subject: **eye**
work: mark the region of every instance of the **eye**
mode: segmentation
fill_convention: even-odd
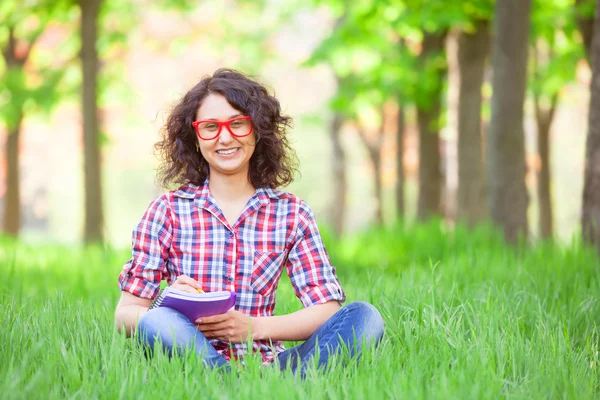
[[[229,125],[234,128],[239,128],[243,126],[243,123],[240,121],[234,121]]]
[[[212,123],[207,123],[209,124],[205,124],[202,128],[203,129],[211,131],[217,130],[218,128],[218,124]]]

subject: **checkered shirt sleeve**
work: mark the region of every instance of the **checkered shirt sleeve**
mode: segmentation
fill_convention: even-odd
[[[132,234],[132,257],[125,265],[118,279],[120,290],[129,292],[138,297],[152,299],[157,296],[160,288],[160,282],[167,273],[166,265],[172,236],[171,215],[167,193],[154,200],[148,208]]]
[[[299,222],[296,240],[289,253],[286,268],[296,295],[305,307],[315,304],[321,304],[333,300],[344,302],[346,298],[343,290],[336,275],[336,271],[330,260],[320,234],[313,211],[305,202],[300,201]]]

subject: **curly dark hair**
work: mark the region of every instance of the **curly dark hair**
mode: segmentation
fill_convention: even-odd
[[[179,184],[192,183],[196,185],[202,185],[209,174],[208,163],[196,148],[197,140],[196,132],[192,125],[202,101],[210,94],[222,94],[232,106],[243,114],[251,116],[254,131],[257,139],[256,148],[250,160],[249,173],[249,181],[255,188],[264,187],[276,188],[287,185],[292,182],[297,171],[297,157],[290,145],[287,136],[292,120],[289,116],[282,115],[279,101],[262,85],[243,73],[230,69],[219,69],[211,76],[205,76],[173,107],[162,130],[162,140],[155,144],[155,150],[163,161],[158,169],[157,181],[165,188],[174,183]]]

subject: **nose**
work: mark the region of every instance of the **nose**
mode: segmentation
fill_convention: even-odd
[[[220,144],[226,144],[232,142],[233,138],[233,137],[227,128],[228,127],[223,126],[219,135],[219,137],[218,139]]]

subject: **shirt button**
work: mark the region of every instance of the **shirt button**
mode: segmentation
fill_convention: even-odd
[[[232,281],[233,283],[233,277],[229,276],[226,277],[227,282],[231,283]]]
[[[231,231],[230,230],[228,235],[231,239],[234,235],[235,234]]]

